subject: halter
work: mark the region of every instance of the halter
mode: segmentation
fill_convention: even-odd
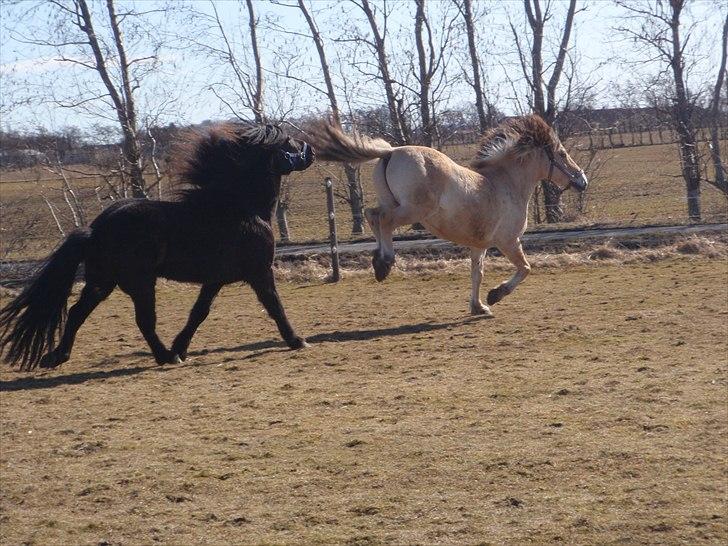
[[[550,183],[551,182],[554,166],[567,177],[569,181],[567,187],[561,190],[563,192],[567,190],[571,187],[581,191],[579,187],[574,183],[578,175],[583,175],[583,171],[581,169],[575,174],[568,171],[564,166],[557,162],[552,150],[548,147],[544,148],[544,149],[548,158],[549,158],[550,164],[547,179]]]
[[[313,157],[313,151],[308,143],[304,141],[300,152],[288,152],[281,150],[278,151],[278,156],[289,169],[290,171],[301,170],[305,169],[312,161]]]

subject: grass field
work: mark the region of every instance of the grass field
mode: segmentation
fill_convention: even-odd
[[[658,223],[687,223],[684,183],[681,178],[675,145],[655,145],[599,151],[597,162],[604,161],[604,166],[594,177],[587,193],[584,215],[571,218],[579,225],[603,224],[638,225]],[[0,173],[0,257],[7,259],[38,258],[46,255],[59,241],[59,233],[42,197],[42,190],[57,207],[64,227],[70,230],[72,223],[68,209],[59,191],[60,184],[48,173],[37,168]],[[316,163],[310,170],[289,177],[292,196],[289,219],[292,240],[298,242],[327,239],[328,229],[323,180],[326,175],[341,181],[344,172],[339,165]],[[716,190],[704,183],[702,197],[703,220],[708,221],[725,221],[728,217],[728,200]],[[99,213],[102,207],[93,188],[97,186],[104,195],[102,180],[93,178],[75,182],[89,221]],[[340,239],[345,240],[351,238],[351,215],[347,205],[340,201],[337,205],[337,226]],[[454,146],[444,150],[458,162],[466,164],[474,154],[474,146]],[[371,184],[371,164],[363,166],[362,178],[367,206],[373,205],[376,199]],[[564,196],[567,205],[575,199],[575,194],[570,192]],[[575,159],[583,163],[586,157],[576,152]]]
[[[536,268],[524,285],[495,307],[493,320],[467,318],[468,266],[406,274],[396,270],[387,282],[377,285],[369,275],[353,275],[336,285],[281,283],[282,298],[293,324],[313,345],[300,353],[287,351],[248,288],[227,287],[193,342],[191,359],[180,365],[155,367],[135,326],[129,300],[116,291],[81,330],[72,360],[52,373],[23,374],[4,369],[0,373],[0,543],[5,544],[353,544],[725,544],[728,537],[726,494],[728,439],[727,373],[728,265],[725,259],[685,256],[644,263]],[[190,286],[159,282],[159,330],[168,341],[184,319],[196,293]],[[489,271],[485,284],[492,286],[507,273]]]

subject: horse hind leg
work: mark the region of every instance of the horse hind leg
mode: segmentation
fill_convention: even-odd
[[[177,363],[182,360],[171,351],[166,348],[157,335],[156,330],[155,287],[155,278],[138,280],[130,284],[119,285],[132,299],[135,309],[135,316],[137,325],[150,348],[156,361],[159,365],[170,363]]]
[[[187,356],[187,351],[192,338],[200,324],[208,317],[212,302],[219,292],[223,285],[221,284],[209,284],[203,285],[196,301],[190,313],[187,323],[174,340],[171,347],[172,352],[184,361]]]
[[[376,208],[367,208],[365,211],[365,217],[376,239],[377,246],[372,253],[372,263],[375,273],[375,277],[379,282],[385,279],[392,267],[391,263],[388,264],[383,258],[382,249],[382,238],[380,220],[381,207]]]
[[[98,305],[110,295],[114,288],[114,284],[94,285],[87,283],[82,290],[79,300],[70,308],[64,331],[57,347],[43,356],[39,363],[40,368],[54,368],[69,360],[76,336],[79,329],[88,317]]]
[[[527,277],[530,272],[530,266],[523,252],[520,241],[517,240],[513,246],[498,247],[499,249],[517,269],[516,273],[507,281],[503,282],[497,287],[489,291],[487,298],[487,304],[493,305],[501,300],[510,293]]]
[[[377,215],[380,235],[379,240],[379,254],[375,254],[373,261],[376,280],[381,282],[388,276],[395,262],[395,256],[393,244],[393,233],[396,228],[401,226],[419,221],[420,218],[406,207],[400,205],[390,209],[385,209],[380,207]]]
[[[482,279],[484,258],[486,253],[485,249],[471,248],[471,284],[470,313],[473,315],[481,315],[487,317],[493,317],[493,314],[487,305],[483,305],[480,298],[480,288]]]

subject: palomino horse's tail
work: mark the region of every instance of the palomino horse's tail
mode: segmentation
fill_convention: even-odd
[[[389,156],[393,149],[391,145],[382,139],[376,139],[356,134],[346,134],[338,127],[329,123],[319,123],[307,130],[307,140],[311,143],[318,158],[326,160],[355,164]]]
[[[44,353],[55,343],[56,335],[61,332],[66,316],[66,303],[71,291],[78,266],[85,257],[89,234],[87,230],[77,230],[70,234],[58,249],[52,255],[33,280],[16,298],[0,310],[0,354],[7,349],[5,360],[13,365],[20,363],[20,369],[30,370],[36,367]]]

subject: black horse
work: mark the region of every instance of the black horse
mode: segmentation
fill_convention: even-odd
[[[51,256],[32,282],[12,301],[0,311],[0,351],[7,350],[6,361],[26,369],[56,367],[69,359],[77,331],[93,310],[118,286],[133,299],[138,326],[159,365],[185,360],[192,336],[207,316],[212,302],[223,285],[240,281],[248,283],[277,325],[281,335],[291,349],[306,347],[305,340],[296,335],[287,318],[276,290],[272,268],[275,245],[271,219],[279,192],[282,175],[308,168],[313,163],[314,153],[307,143],[293,138],[274,125],[221,124],[190,136],[180,150],[181,177],[190,187],[181,191],[178,201],[125,200],[116,202],[100,214],[88,228],[72,232]],[[203,285],[185,326],[167,349],[156,334],[155,287],[157,277]],[[80,262],[85,264],[85,285],[77,302],[66,314],[66,304]],[[58,336],[60,341],[55,349],[45,352],[53,347]]]

